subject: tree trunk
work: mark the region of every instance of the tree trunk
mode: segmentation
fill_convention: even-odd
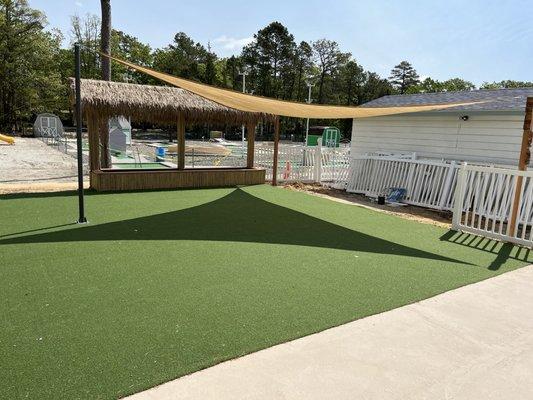
[[[319,88],[319,95],[318,93],[319,103],[322,104],[323,102],[323,88],[326,72],[325,74],[325,70],[323,70],[320,77]]]
[[[111,7],[110,0],[101,0],[101,36],[100,49],[102,53],[107,54],[111,54]],[[101,77],[103,80],[110,81],[111,79],[111,63],[110,59],[106,57],[102,57],[101,62]]]
[[[110,41],[111,37],[111,7],[110,0],[101,0],[101,35],[100,48],[102,53],[107,54],[111,54],[111,45]],[[101,154],[100,163],[103,168],[111,168],[111,157],[109,149],[109,129],[108,118],[100,122],[100,136]],[[106,81],[111,81],[111,61],[109,58],[101,56],[101,78]]]

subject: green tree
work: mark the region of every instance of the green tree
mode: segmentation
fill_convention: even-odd
[[[208,43],[208,51],[206,57],[205,69],[204,78],[204,82],[211,85],[217,83],[217,79],[216,62],[217,58],[215,54],[211,51],[211,47]]]
[[[241,59],[235,56],[231,56],[231,57],[220,60],[221,65],[220,67],[222,75],[222,85],[229,88],[233,89],[237,89],[237,84],[238,72],[242,65]]]
[[[459,91],[463,91],[472,90],[476,88],[473,83],[459,78],[453,78],[442,82],[428,77],[423,81],[416,86],[412,86],[407,89],[406,93],[433,93],[438,92]]]
[[[257,94],[278,98],[278,97],[289,98],[292,96],[291,90],[294,84],[295,71],[293,70],[296,47],[293,35],[289,33],[287,28],[279,22],[275,21],[257,32],[254,36],[254,41],[245,47],[242,53],[242,57],[249,68],[250,74],[250,85]]]
[[[99,49],[100,51],[100,19],[97,15],[88,14],[83,18],[77,15],[71,17],[71,45],[78,43],[82,46],[80,55],[81,67],[81,74],[83,78],[90,79],[99,79],[101,75]]]
[[[447,80],[443,82],[444,90],[449,91],[464,91],[473,90],[477,87],[472,82],[458,78],[453,78]]]
[[[135,37],[118,30],[112,30],[111,41],[111,50],[113,54],[120,58],[142,66],[151,67],[153,63],[153,54],[150,46],[141,42]],[[143,73],[140,73],[117,63],[113,67],[113,80],[118,81],[145,84],[159,84],[156,80]]]
[[[195,43],[189,36],[182,32],[180,32],[175,35],[173,43],[162,49],[157,49],[154,53],[154,68],[161,71],[177,76],[188,79],[200,81],[204,79],[203,73],[205,70],[205,64],[208,53],[206,49],[199,43]]]
[[[306,82],[309,77],[313,75],[313,51],[311,45],[303,40],[296,49],[294,63],[296,74],[294,97],[294,100],[299,101],[307,101],[307,87]]]
[[[443,83],[437,80],[431,79],[433,78],[428,77],[418,84],[410,87],[405,92],[410,94],[419,93],[428,93],[441,92],[445,90]]]
[[[60,112],[66,102],[66,89],[61,83],[58,64],[58,58],[62,37],[58,31],[47,32],[43,29],[47,22],[44,14],[37,10],[30,8],[26,0],[0,0],[0,99],[1,103],[0,118],[0,128],[9,130],[13,129],[18,130],[21,120],[28,120],[35,113],[43,111]]]
[[[533,87],[533,82],[525,81],[503,80],[504,81],[496,82],[491,82],[493,83],[485,82],[483,83],[480,88],[483,89],[491,89],[514,88],[529,88]]]
[[[386,95],[391,95],[394,91],[394,89],[389,81],[385,79],[380,77],[377,73],[373,72],[366,72],[365,82],[364,83],[361,90],[360,104],[362,104]]]
[[[400,94],[405,94],[410,87],[416,86],[420,83],[419,76],[416,71],[410,63],[406,61],[402,61],[401,63],[397,65],[391,70],[391,74],[389,78],[390,83],[398,90]]]
[[[350,53],[342,53],[337,42],[325,39],[320,39],[312,43],[314,53],[317,65],[318,73],[318,103],[325,103],[327,95],[333,93],[333,91],[327,92],[328,80],[331,87],[336,83],[337,75],[339,71],[351,57]]]
[[[347,106],[359,104],[362,86],[365,81],[365,76],[363,67],[358,64],[355,60],[350,60],[342,67],[340,75],[342,82],[342,102]]]

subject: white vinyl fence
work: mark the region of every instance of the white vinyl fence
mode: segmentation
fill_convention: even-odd
[[[499,168],[464,165],[460,168],[455,196],[455,204],[453,220],[453,228],[458,230],[528,246],[533,246],[533,172],[522,171]],[[513,229],[512,218],[516,200],[516,222]]]
[[[456,183],[458,166],[455,161],[427,160],[417,160],[407,156],[386,156],[362,155],[352,157],[351,165],[347,179],[346,190],[353,193],[359,193],[370,196],[377,196],[385,193],[391,188],[406,188],[406,196],[403,201],[408,204],[443,210],[451,210],[453,206],[453,193]]]
[[[350,161],[350,147],[344,147],[334,148],[318,146],[309,147],[298,145],[283,145],[279,147],[278,156],[278,172],[277,176],[278,182],[304,182],[309,183],[313,182],[322,183],[326,183],[344,188],[344,185],[348,176]],[[273,147],[267,146],[255,148],[255,166],[266,169],[266,179],[272,181]]]
[[[406,189],[405,203],[434,209],[453,211],[453,229],[533,247],[533,172],[523,172],[512,168],[461,164],[455,161],[416,159],[416,154],[371,154],[350,156],[349,148],[335,148],[295,146],[283,146],[279,148],[278,164],[278,182],[298,181],[303,182],[317,182],[337,188],[344,188],[349,192],[373,196],[384,194],[393,187]],[[272,179],[273,147],[256,147],[255,160],[257,166],[266,168],[268,179]],[[515,198],[518,201],[516,223],[513,230],[511,222]]]

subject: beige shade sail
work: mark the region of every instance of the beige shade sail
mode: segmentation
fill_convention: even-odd
[[[162,81],[189,91],[210,100],[227,107],[246,112],[266,114],[299,118],[326,119],[344,119],[363,118],[429,111],[436,111],[458,106],[474,104],[480,102],[454,103],[435,105],[370,108],[327,105],[317,105],[287,101],[246,94],[232,90],[219,88],[177,77],[134,64],[106,54],[102,55],[142,73],[149,75]]]

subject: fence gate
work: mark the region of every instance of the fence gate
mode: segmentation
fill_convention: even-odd
[[[533,172],[490,167],[464,165],[459,169],[453,214],[453,228],[462,231],[527,246],[533,246]]]

